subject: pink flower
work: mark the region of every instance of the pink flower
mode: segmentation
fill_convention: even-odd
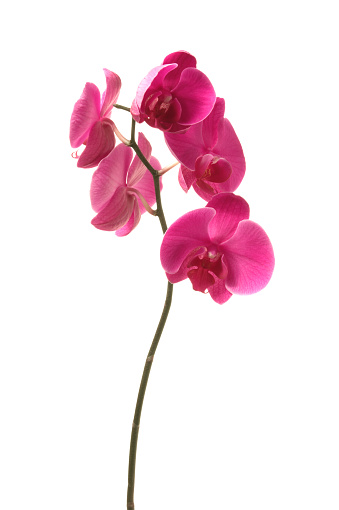
[[[274,266],[274,259],[273,248],[267,235],[259,225],[249,220],[249,206],[243,198],[229,193],[222,193],[215,196],[207,203],[206,207],[189,212],[181,217],[169,227],[163,238],[160,255],[162,265],[170,282],[175,283],[187,278],[191,280],[194,290],[202,292],[209,292],[213,300],[220,304],[224,303],[234,294],[252,294],[264,288],[270,280]]]
[[[196,69],[196,58],[185,51],[178,51],[167,56],[164,60],[163,64],[151,70],[141,82],[137,90],[136,96],[131,107],[131,113],[134,119],[140,123],[144,121],[151,126],[167,132],[177,132],[187,130],[188,127],[201,121],[211,112],[216,98],[212,84],[202,72]]]
[[[70,143],[73,148],[77,148],[82,144],[86,145],[85,149],[79,157],[77,167],[88,168],[97,166],[103,158],[111,152],[115,145],[115,138],[113,128],[114,125],[110,117],[112,109],[118,98],[121,86],[121,81],[118,75],[104,68],[106,79],[107,87],[101,98],[99,89],[95,84],[87,82],[80,98],[75,104],[71,118],[70,127]]]
[[[145,206],[148,208],[156,202],[153,178],[151,174],[136,155],[132,162],[133,152],[131,148],[123,144],[119,144],[106,158],[102,160],[97,169],[93,174],[90,192],[92,207],[98,213],[91,222],[96,228],[108,231],[116,231],[117,236],[124,236],[130,233],[139,223],[141,214],[145,212]],[[160,170],[161,166],[157,159],[151,156],[151,146],[143,134],[139,132],[138,144],[143,154],[155,170]]]
[[[187,132],[178,134],[166,133],[165,138],[167,144],[171,151],[181,164],[179,172],[179,183],[186,193],[192,184],[195,190],[204,200],[208,201],[215,195],[222,192],[232,192],[236,190],[243,178],[246,166],[243,151],[237,136],[230,122],[224,118],[225,104],[224,99],[217,98],[213,109],[206,119],[190,128]]]

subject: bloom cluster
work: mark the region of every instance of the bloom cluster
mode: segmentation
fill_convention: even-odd
[[[137,144],[134,137],[135,123],[145,123],[163,132],[167,146],[179,163],[179,184],[186,193],[191,188],[206,202],[205,207],[187,213],[172,224],[165,232],[160,252],[160,259],[169,281],[175,283],[188,278],[191,282],[194,290],[209,294],[216,303],[224,303],[234,294],[251,294],[264,288],[270,279],[274,268],[274,254],[269,238],[260,226],[249,219],[249,206],[243,198],[234,194],[244,177],[246,166],[241,144],[229,120],[225,116],[225,100],[216,96],[213,86],[207,76],[197,68],[195,56],[179,50],[167,56],[161,65],[154,67],[139,84],[130,108],[116,104],[121,88],[121,81],[118,75],[105,69],[106,89],[102,95],[96,85],[87,82],[80,98],[75,104],[71,119],[70,132],[71,146],[76,149],[77,166],[84,168],[98,167],[93,174],[90,195],[93,209],[97,213],[91,222],[97,229],[115,231],[118,236],[127,236],[138,224],[142,214],[146,211],[159,216],[163,215],[160,196],[162,176],[169,168],[162,168],[158,160],[151,155],[152,147],[140,131]],[[132,117],[131,140],[127,140],[120,133],[111,117],[114,106],[129,111]],[[116,146],[116,136],[123,142]],[[83,145],[84,149],[79,157],[78,150]],[[151,209],[156,202],[157,210]],[[133,159],[133,148],[136,153]]]

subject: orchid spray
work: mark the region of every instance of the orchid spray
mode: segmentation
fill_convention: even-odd
[[[274,267],[274,252],[268,236],[260,226],[249,219],[249,206],[243,198],[234,194],[245,174],[245,159],[240,142],[229,120],[224,118],[225,106],[224,99],[217,97],[210,81],[204,73],[197,69],[195,57],[187,52],[179,51],[166,56],[162,64],[152,69],[140,83],[130,108],[116,103],[121,87],[121,80],[117,74],[105,69],[106,89],[102,95],[96,85],[87,82],[80,98],[75,104],[71,118],[70,129],[70,145],[78,150],[72,154],[80,168],[97,168],[93,174],[90,193],[91,204],[96,214],[91,224],[99,230],[114,231],[118,237],[128,235],[139,224],[142,214],[146,212],[158,217],[164,235],[160,251],[160,259],[168,280],[166,300],[160,320],[147,356],[138,394],[132,426],[129,457],[127,501],[127,509],[133,509],[137,443],[143,402],[153,359],[171,307],[173,284],[186,279],[190,280],[194,290],[207,294],[218,304],[224,304],[234,294],[252,294],[264,288],[270,280]],[[204,207],[189,212],[178,218],[168,229],[161,202],[162,176],[177,164],[164,168],[152,154],[151,144],[141,132],[135,140],[135,123],[145,123],[164,132],[166,144],[179,163],[179,184],[186,193],[191,186],[206,203]],[[131,134],[129,140],[121,134],[111,117],[114,108],[123,109],[131,115]],[[122,142],[116,146],[116,137]],[[85,149],[78,155],[81,145]]]

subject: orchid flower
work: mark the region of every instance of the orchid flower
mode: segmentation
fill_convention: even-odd
[[[70,127],[70,143],[73,148],[78,148],[83,144],[87,146],[78,159],[77,167],[90,168],[98,165],[102,159],[106,157],[112,150],[115,146],[114,125],[110,117],[113,106],[116,102],[120,92],[121,85],[121,81],[118,75],[104,68],[107,87],[101,98],[99,89],[95,84],[87,82],[80,98],[75,104],[71,118]]]
[[[168,147],[181,164],[179,172],[179,183],[186,193],[191,185],[200,197],[207,201],[220,192],[234,192],[242,181],[246,166],[243,151],[238,138],[230,122],[224,117],[225,105],[224,99],[217,98],[213,109],[206,119],[190,128],[187,132],[178,134],[165,133],[165,139]]]
[[[131,107],[131,113],[134,119],[140,123],[144,121],[151,126],[167,132],[178,132],[187,130],[190,126],[202,121],[212,110],[216,97],[213,87],[206,75],[196,69],[196,58],[185,51],[178,51],[169,55],[164,59],[163,64],[152,69],[140,83],[134,100]]]
[[[124,236],[130,233],[139,223],[141,215],[147,210],[152,213],[151,206],[155,203],[156,199],[153,178],[151,174],[136,154],[132,162],[133,152],[131,148],[123,144],[119,144],[106,158],[102,160],[97,169],[93,174],[90,192],[92,207],[98,213],[91,222],[98,230],[115,231],[117,236]],[[151,156],[151,145],[143,134],[139,132],[138,143],[140,150],[156,171],[160,170],[161,166],[157,159]]]
[[[234,294],[252,294],[264,288],[270,280],[274,266],[274,259],[273,248],[267,235],[259,225],[249,220],[249,206],[243,198],[230,193],[220,193],[212,198],[206,205],[206,207],[189,212],[181,217],[170,226],[164,236],[160,252],[161,262],[169,281],[175,283],[189,278],[192,283],[194,290],[209,293],[214,301],[220,304],[224,303]]]

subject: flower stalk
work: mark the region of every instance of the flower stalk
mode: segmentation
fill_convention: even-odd
[[[127,509],[134,509],[134,497],[135,475],[137,445],[141,414],[144,397],[152,364],[157,347],[167,319],[171,304],[172,299],[173,285],[168,281],[166,298],[162,314],[151,346],[147,356],[139,389],[132,427],[129,458],[128,479],[127,502]]]

